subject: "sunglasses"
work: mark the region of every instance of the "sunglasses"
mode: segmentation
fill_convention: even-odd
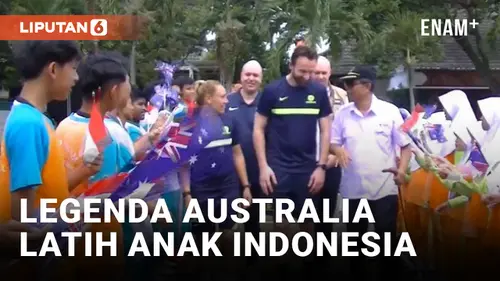
[[[344,80],[344,83],[347,88],[351,88],[357,85],[362,84],[367,84],[372,82],[366,80],[366,81],[362,79],[351,79],[347,80]]]
[[[361,83],[359,80],[355,79],[351,79],[349,80],[345,80],[344,83],[346,87],[351,88]]]

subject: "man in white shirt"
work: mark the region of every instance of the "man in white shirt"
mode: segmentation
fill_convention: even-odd
[[[334,86],[330,83],[331,69],[331,65],[328,59],[323,56],[319,56],[318,59],[316,68],[312,78],[326,87],[332,111],[332,119],[341,107],[349,102],[348,99],[347,92],[341,88]],[[332,214],[335,212],[340,182],[341,181],[342,171],[335,156],[331,153],[328,159],[324,185],[320,195],[321,203],[320,201],[318,213],[322,213],[324,207],[322,203],[323,199],[330,199],[329,209]],[[328,236],[333,230],[333,224],[329,223],[319,223],[315,225],[316,231],[324,233]],[[318,128],[316,137],[317,145],[317,160],[319,160],[319,153],[320,149],[319,140],[319,130]]]
[[[340,188],[341,197],[349,199],[349,219],[353,218],[360,200],[364,198],[369,200],[370,207],[375,219],[375,231],[383,238],[383,233],[390,232],[393,239],[391,247],[395,247],[396,230],[398,207],[398,185],[402,184],[411,156],[410,139],[403,134],[400,130],[403,120],[398,108],[392,104],[378,99],[372,92],[376,78],[376,72],[373,67],[365,66],[359,66],[350,71],[343,79],[352,102],[344,106],[337,112],[332,125],[331,142],[331,150],[336,156],[343,170]],[[351,260],[351,272],[361,278],[368,277],[367,267],[365,263],[365,257],[361,257]],[[381,261],[380,280],[394,276],[394,260],[382,256]],[[360,237],[368,230],[368,220],[362,220],[358,223],[347,223],[347,231],[360,233]],[[401,156],[398,167],[396,161],[397,152],[401,148]],[[396,167],[394,175],[381,171]],[[364,246],[360,238],[357,245],[360,249]]]

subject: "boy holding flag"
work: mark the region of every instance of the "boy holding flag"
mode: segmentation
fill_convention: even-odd
[[[126,138],[120,137],[120,126],[115,126],[115,122],[105,117],[108,112],[125,105],[130,97],[130,85],[128,73],[123,64],[123,58],[117,54],[107,53],[89,54],[77,69],[80,79],[76,87],[76,93],[82,97],[82,105],[80,109],[63,120],[57,129],[57,134],[61,139],[65,149],[64,153],[66,165],[69,169],[78,165],[87,158],[94,158],[97,151],[102,155],[103,162],[100,171],[76,188],[71,190],[71,194],[76,198],[88,189],[90,185],[99,180],[115,175],[133,163],[135,153],[133,145],[125,131]],[[115,219],[109,223],[105,223],[92,225],[91,232],[103,232],[103,239],[109,239],[109,233],[116,231],[118,244],[118,257],[111,257],[105,252],[102,258],[83,258],[78,260],[80,268],[92,268],[96,269],[103,265],[114,268],[121,274],[123,270],[123,231],[121,226]],[[101,273],[94,270],[85,270],[85,274],[79,273],[89,278]],[[77,256],[83,252],[84,243],[80,243],[77,247]],[[109,270],[108,274],[117,275]]]

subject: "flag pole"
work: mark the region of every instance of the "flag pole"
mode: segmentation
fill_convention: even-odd
[[[408,87],[409,91],[410,107],[410,112],[414,110],[416,105],[415,97],[414,93],[412,71],[413,71],[411,55],[410,50],[411,49],[407,48],[406,61],[408,76]]]

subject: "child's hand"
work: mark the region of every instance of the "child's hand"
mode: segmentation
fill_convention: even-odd
[[[493,195],[487,195],[483,197],[483,201],[486,205],[491,206],[489,205],[494,205],[500,203],[500,194],[497,194]]]
[[[92,161],[84,163],[86,168],[87,168],[89,175],[90,176],[92,176],[99,172],[102,166],[103,162],[103,156],[104,155],[100,154],[92,160]]]
[[[435,212],[439,213],[443,213],[447,211],[449,208],[449,206],[447,202],[445,202],[439,205],[435,208]]]
[[[442,179],[447,179],[450,174],[451,174],[451,170],[447,169],[449,168],[443,167],[438,167],[437,172]]]
[[[160,114],[153,125],[152,124],[151,131],[159,129],[161,129],[164,125],[168,118],[169,117],[164,114]]]
[[[159,128],[155,128],[151,130],[148,134],[149,141],[153,144],[157,141],[160,136],[162,132],[162,128],[161,127]]]
[[[430,155],[430,157],[438,166],[441,165],[453,166],[453,164],[445,158],[437,155]]]

